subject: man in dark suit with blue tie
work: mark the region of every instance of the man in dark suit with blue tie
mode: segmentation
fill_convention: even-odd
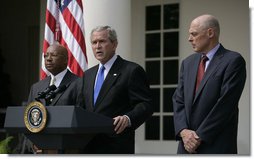
[[[176,137],[179,141],[180,139],[177,153],[182,154],[192,153],[205,154],[237,154],[238,109],[238,103],[243,90],[246,78],[246,74],[245,61],[239,53],[225,49],[219,42],[220,29],[218,20],[213,15],[202,15],[192,20],[189,30],[189,42],[192,44],[193,50],[197,52],[184,59],[181,66],[180,75],[178,86],[173,96],[174,120]]]
[[[84,153],[101,154],[133,154],[135,150],[135,129],[145,122],[152,114],[153,110],[151,102],[151,95],[148,81],[145,72],[142,67],[135,63],[123,59],[119,56],[115,54],[118,42],[115,30],[108,26],[99,26],[92,30],[91,35],[91,43],[93,52],[95,57],[100,63],[86,71],[82,83],[82,89],[80,106],[84,107],[86,110],[104,115],[114,119],[113,123],[115,134],[99,134],[92,139],[85,148]]]

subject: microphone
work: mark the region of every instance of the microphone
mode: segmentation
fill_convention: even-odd
[[[35,98],[38,102],[40,100],[38,99],[45,98],[47,94],[51,91],[54,91],[57,87],[54,85],[52,85],[48,87],[42,92],[39,92],[37,97]]]
[[[53,90],[47,94],[45,98],[46,100],[47,101],[51,99],[55,98],[55,97],[57,94],[62,92],[66,90],[67,86],[66,85],[62,85],[57,88],[58,89]]]

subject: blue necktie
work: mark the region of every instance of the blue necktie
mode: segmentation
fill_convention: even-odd
[[[100,91],[102,85],[104,81],[104,73],[105,67],[102,65],[100,68],[99,72],[98,73],[96,84],[94,90],[94,106],[95,104]]]

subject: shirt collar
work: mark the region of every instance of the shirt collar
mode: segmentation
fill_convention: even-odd
[[[60,84],[62,80],[67,72],[67,67],[66,69],[59,73],[55,76],[54,75],[50,73],[51,78],[55,77],[56,81],[55,79],[55,85],[57,88]]]
[[[115,53],[114,56],[107,62],[103,65],[105,68],[105,72],[106,70],[108,72],[117,58],[117,56]],[[99,65],[99,69],[102,65],[101,62]]]
[[[208,58],[210,62],[219,48],[221,46],[219,45],[221,44],[217,44],[213,49],[209,51],[206,55]]]

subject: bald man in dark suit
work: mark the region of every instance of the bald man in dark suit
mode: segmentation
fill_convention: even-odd
[[[203,154],[237,154],[237,148],[238,114],[238,103],[244,87],[246,78],[246,74],[245,61],[239,53],[225,49],[219,42],[220,29],[218,20],[213,15],[202,15],[192,20],[189,31],[189,42],[191,43],[195,53],[183,60],[180,72],[180,76],[178,86],[173,96],[174,120],[176,137],[179,141],[179,144],[177,153],[182,154],[194,153]]]
[[[28,104],[31,102],[39,100],[42,104],[46,106],[69,105],[75,105],[77,100],[78,94],[78,88],[75,82],[79,77],[72,73],[67,69],[68,59],[68,54],[67,49],[63,46],[57,43],[53,43],[55,44],[49,46],[44,56],[44,60],[46,69],[50,72],[50,75],[34,84],[31,87],[28,100]],[[50,98],[45,98],[36,99],[38,96],[39,92],[43,92],[44,90],[50,86],[50,85],[54,85],[58,88],[56,89],[63,88],[59,92]],[[45,154],[60,153],[56,150],[43,150],[43,152],[34,145],[29,141],[28,140],[26,145],[28,150],[31,153],[47,153]],[[78,151],[74,151],[72,152],[66,151],[63,153],[78,153]],[[45,96],[48,97],[50,96]]]
[[[67,69],[68,59],[68,53],[66,48],[59,44],[56,43],[48,47],[46,54],[44,56],[44,60],[46,69],[50,72],[50,75],[36,83],[31,86],[28,102],[29,103],[36,100],[35,98],[38,97],[38,93],[43,91],[50,86],[50,82],[54,79],[54,84],[57,88],[62,86],[63,90],[58,93],[48,104],[45,99],[45,98],[40,99],[40,103],[41,102],[45,105],[75,105],[76,103],[77,93],[74,81],[79,78],[79,77],[72,73]]]

